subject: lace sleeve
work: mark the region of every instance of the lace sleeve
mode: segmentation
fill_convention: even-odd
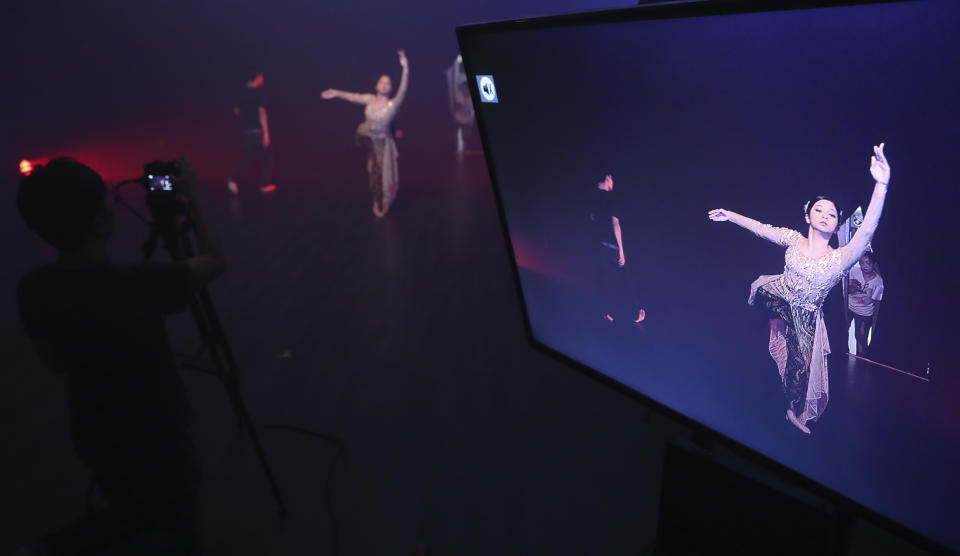
[[[339,93],[340,98],[356,104],[368,104],[372,99],[374,95],[367,93],[356,93],[341,91]]]
[[[885,201],[888,185],[877,182],[861,226],[856,231],[848,244],[840,248],[844,256],[843,264],[846,269],[851,267],[858,261],[870,244],[878,225]]]
[[[775,227],[769,224],[762,224],[751,230],[756,236],[766,239],[783,247],[788,247],[804,237],[800,233],[793,229],[781,227]]]
[[[409,68],[405,67],[402,71],[401,79],[399,87],[396,96],[392,99],[394,103],[398,108],[400,104],[402,104],[405,98],[407,92],[409,77]]]

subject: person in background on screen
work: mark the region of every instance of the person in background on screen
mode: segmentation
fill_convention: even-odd
[[[646,314],[640,306],[631,278],[625,255],[620,215],[621,211],[614,189],[614,181],[611,175],[607,175],[603,182],[598,183],[596,188],[592,194],[589,217],[593,231],[593,241],[596,245],[599,296],[603,312],[603,319],[609,322],[622,319],[638,325],[645,320]]]
[[[263,98],[262,89],[264,78],[262,72],[255,72],[240,90],[233,108],[234,114],[238,121],[242,139],[242,154],[227,182],[228,190],[235,195],[239,194],[237,179],[247,171],[254,157],[258,158],[261,172],[258,186],[261,192],[268,193],[275,191],[277,186],[273,183],[273,152],[267,112]]]
[[[707,214],[710,219],[718,222],[729,221],[781,246],[786,248],[784,273],[779,275],[761,276],[751,285],[748,304],[760,303],[770,314],[770,331],[769,350],[778,367],[788,404],[786,419],[803,432],[809,434],[808,421],[818,419],[827,405],[829,389],[826,355],[830,353],[822,306],[829,292],[853,265],[861,259],[875,232],[882,212],[891,172],[881,144],[873,148],[870,171],[875,183],[871,199],[862,225],[847,245],[834,250],[828,243],[838,227],[838,212],[834,202],[822,196],[808,202],[803,208],[808,229],[806,236],[790,228],[776,228],[725,209],[714,209]]]
[[[380,77],[375,87],[376,93],[354,93],[333,89],[324,90],[321,94],[323,99],[339,98],[365,106],[365,120],[358,128],[356,133],[358,140],[368,148],[367,170],[373,203],[372,210],[377,217],[383,217],[389,210],[396,196],[398,188],[398,152],[392,131],[392,123],[400,106],[404,101],[408,86],[408,61],[403,49],[397,51],[402,71],[400,84],[395,96],[391,99],[392,83],[390,76],[385,74]]]
[[[876,321],[884,291],[884,284],[876,261],[875,254],[867,250],[860,259],[858,264],[851,268],[848,278],[848,308],[855,326],[856,346],[856,355],[865,356],[869,345],[870,332],[875,329]]]

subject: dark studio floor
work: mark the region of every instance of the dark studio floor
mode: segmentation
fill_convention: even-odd
[[[645,554],[656,534],[663,438],[686,433],[636,401],[529,347],[483,158],[442,152],[401,158],[401,191],[393,211],[381,221],[371,215],[361,157],[334,163],[329,178],[310,183],[282,183],[273,195],[246,194],[233,199],[219,183],[206,188],[211,219],[227,250],[229,272],[210,289],[244,374],[246,398],[255,420],[262,425],[289,425],[339,437],[346,444],[343,453],[321,438],[278,428],[258,429],[289,507],[289,518],[279,521],[266,481],[243,434],[237,431],[223,388],[208,374],[183,371],[194,409],[193,433],[205,467],[202,503],[204,545],[208,554],[292,555],[333,553],[359,555],[414,555],[420,543],[434,556],[477,554]],[[16,219],[7,217],[0,226],[8,245],[20,245],[15,264],[0,271],[4,373],[0,377],[0,435],[5,452],[0,490],[0,555],[82,513],[88,476],[70,449],[63,383],[42,369],[15,317],[13,291],[19,274],[50,256]],[[867,523],[859,523],[850,554],[923,553]],[[142,230],[134,219],[119,215],[113,251],[118,260],[135,260]],[[188,315],[170,321],[178,353],[191,354],[199,345]]]

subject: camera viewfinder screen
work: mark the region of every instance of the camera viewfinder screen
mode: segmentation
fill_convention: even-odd
[[[458,31],[492,177],[512,249],[529,327],[536,343],[576,361],[947,547],[960,551],[960,368],[956,351],[960,348],[960,258],[956,251],[960,183],[960,1],[918,0],[757,11],[707,3],[625,10],[590,16],[463,27]]]
[[[148,178],[150,181],[150,189],[153,191],[173,191],[173,179],[167,175],[149,175]]]

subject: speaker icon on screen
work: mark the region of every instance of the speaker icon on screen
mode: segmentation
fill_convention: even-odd
[[[481,97],[481,101],[487,103],[499,103],[496,87],[492,75],[477,75],[476,77]]]

